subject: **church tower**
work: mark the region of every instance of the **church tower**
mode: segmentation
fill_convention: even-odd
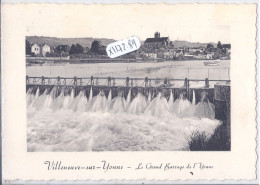
[[[160,33],[159,32],[155,32],[154,37],[155,38],[160,38]]]

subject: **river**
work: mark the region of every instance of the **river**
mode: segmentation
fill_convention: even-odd
[[[209,137],[213,134],[216,127],[222,123],[218,120],[214,120],[214,105],[210,102],[201,102],[196,105],[181,97],[176,100],[172,98],[167,99],[159,96],[152,99],[146,98],[140,94],[136,96],[134,100],[130,102],[128,97],[116,97],[111,101],[111,96],[105,97],[102,92],[96,97],[86,96],[84,91],[74,98],[74,93],[68,94],[61,93],[59,97],[53,97],[51,92],[46,92],[41,95],[37,94],[32,94],[28,89],[27,96],[27,147],[28,152],[59,151],[71,152],[80,151],[166,151],[189,150],[188,145],[189,137],[196,132],[204,132]],[[88,77],[92,76],[105,77],[138,77],[142,78],[146,77],[153,78],[190,78],[203,79],[207,78],[217,80],[228,80],[230,62],[222,60],[218,66],[204,66],[203,61],[172,61],[156,63],[113,63],[75,64],[31,66],[27,66],[27,75],[31,76],[64,77]]]
[[[129,63],[98,63],[76,64],[62,64],[42,65],[26,66],[26,72],[28,76],[38,76],[55,77],[59,76],[64,77],[91,77],[89,76],[102,77],[132,77],[165,78],[180,78],[199,79],[203,79],[208,78],[212,80],[229,80],[229,76],[230,60],[221,60],[219,66],[205,66],[204,64],[205,60],[191,60],[189,61],[177,61],[155,62]]]

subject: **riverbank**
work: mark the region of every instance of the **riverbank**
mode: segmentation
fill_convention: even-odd
[[[190,60],[194,61],[198,61],[200,60],[195,58],[193,59],[187,58],[175,59],[177,60],[169,59],[164,59],[160,58],[154,59],[130,59],[118,58],[114,59],[106,58],[99,58],[79,59],[72,59],[64,58],[46,57],[26,57],[26,62],[27,66],[34,65],[34,64],[38,65],[55,64],[75,64],[94,63],[153,63],[157,62],[176,61],[190,61]],[[214,60],[212,59],[206,59],[209,60]]]

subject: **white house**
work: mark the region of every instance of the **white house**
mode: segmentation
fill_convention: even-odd
[[[193,58],[198,59],[204,60],[207,59],[212,59],[212,55],[210,54],[205,55],[207,54],[199,54],[197,55],[193,55]]]
[[[176,57],[180,57],[184,55],[183,49],[176,49],[175,51],[175,55]]]
[[[145,53],[144,55],[148,57],[148,58],[155,59],[157,58],[157,54],[155,53]]]
[[[214,52],[213,54],[213,52],[211,53],[207,53],[206,58],[209,59],[213,59]]]
[[[174,57],[175,53],[173,52],[171,52],[167,51],[169,52],[164,52],[163,55],[165,56],[162,56],[166,59],[172,59]]]
[[[46,56],[46,53],[50,53],[51,49],[49,45],[45,44],[42,48],[42,55],[45,56]]]
[[[31,53],[35,53],[33,54],[38,55],[40,54],[40,46],[36,44],[33,44],[31,47]]]
[[[205,50],[202,48],[189,48],[189,53],[203,52]]]

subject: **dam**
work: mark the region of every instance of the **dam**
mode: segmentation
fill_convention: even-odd
[[[209,115],[204,115],[204,117],[209,117],[213,120],[215,118],[215,106],[219,104],[214,102],[230,101],[230,80],[209,80],[207,77],[205,80],[191,79],[166,79],[168,78],[160,79],[161,78],[152,79],[147,77],[143,78],[133,78],[125,77],[127,78],[99,77],[80,78],[74,77],[75,78],[51,77],[32,77],[26,76],[26,87],[27,95],[36,98],[43,96],[50,96],[54,101],[62,97],[70,97],[72,102],[73,99],[83,98],[86,102],[91,100],[94,97],[104,97],[108,104],[117,97],[121,98],[124,105],[120,108],[125,110],[135,98],[144,99],[145,104],[145,108],[149,107],[149,103],[154,99],[158,97],[163,98],[169,104],[173,104],[174,101],[179,99],[184,101],[182,106],[187,102],[187,106],[191,103],[195,105],[201,102],[205,102],[211,106],[208,107],[213,107],[214,113],[208,113]],[[224,116],[217,114],[217,118]],[[100,109],[107,109],[109,105],[108,106]],[[217,106],[216,108],[216,112],[219,112]],[[143,110],[138,113],[142,113],[146,111]],[[224,97],[226,98],[219,99],[219,97]],[[219,109],[223,109],[221,105]]]

